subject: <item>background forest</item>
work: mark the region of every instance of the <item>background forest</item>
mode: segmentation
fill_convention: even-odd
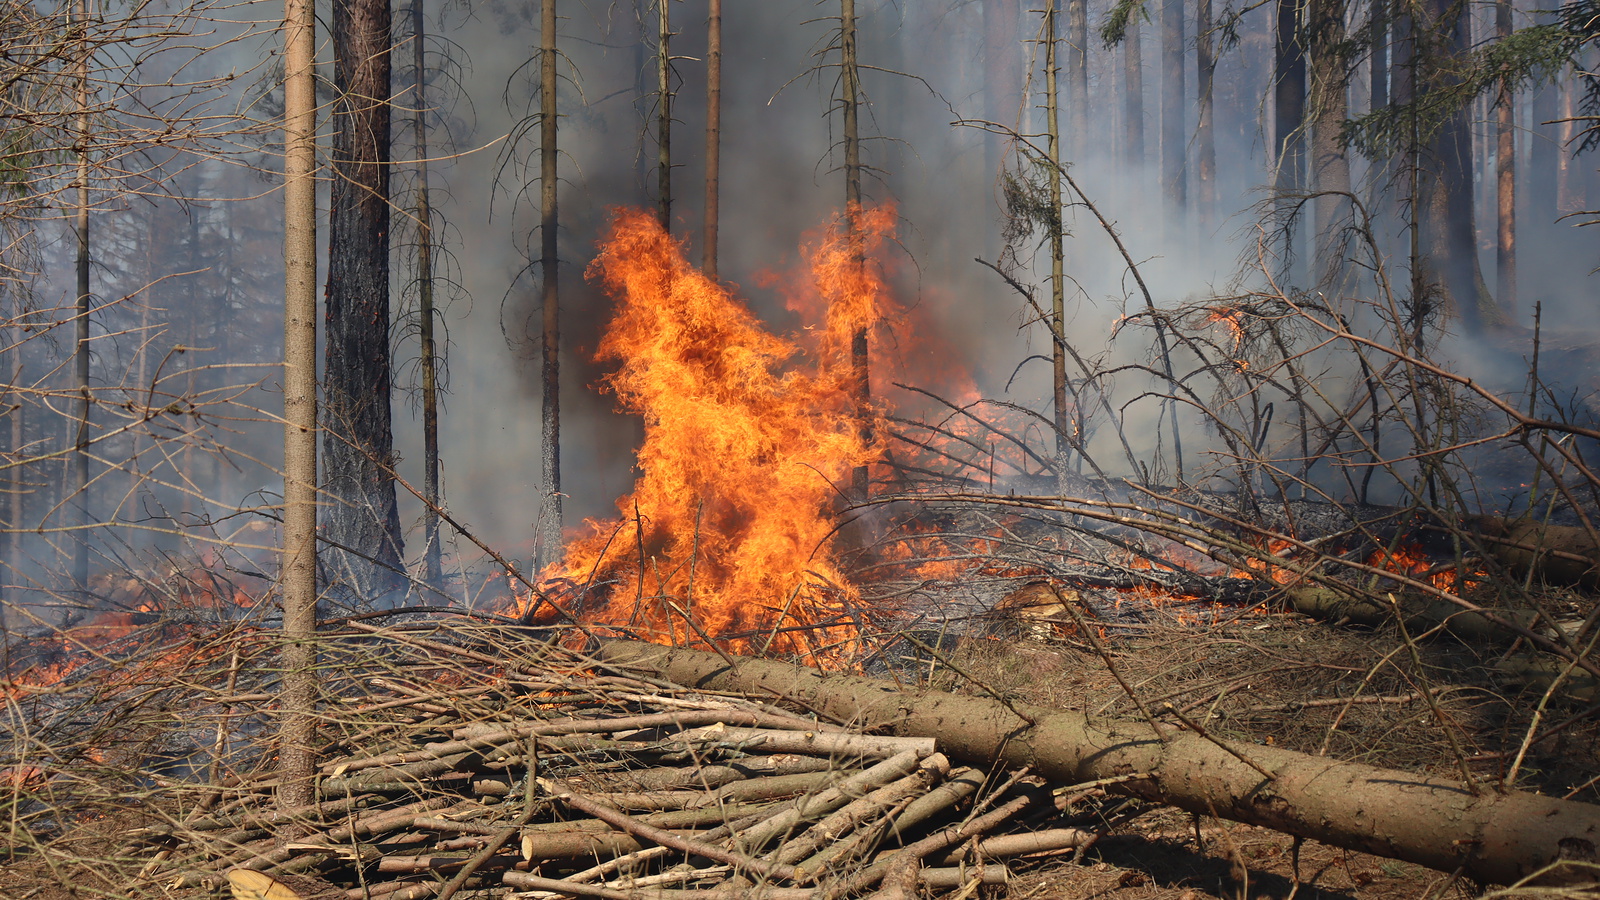
[[[1174,371],[1247,373],[1264,331],[1225,332],[1253,292],[1372,303],[1395,314],[1345,320],[1500,391],[1525,392],[1537,326],[1549,381],[1533,406],[1589,419],[1594,381],[1591,236],[1578,227],[1600,200],[1600,177],[1585,156],[1593,9],[1443,2],[1069,3],[1050,11],[1016,1],[716,4],[720,46],[709,48],[707,2],[388,5],[384,0],[339,0],[319,13],[319,283],[325,283],[323,488],[326,579],[347,581],[365,600],[407,586],[395,567],[433,584],[478,557],[417,500],[427,495],[504,556],[538,567],[560,558],[558,526],[608,514],[635,478],[638,419],[616,412],[595,355],[615,301],[587,269],[616,206],[647,207],[777,334],[808,330],[805,254],[851,199],[893,211],[893,238],[872,262],[901,311],[873,337],[875,400],[909,421],[981,402],[1023,456],[988,482],[1033,489],[1057,469],[1170,483],[1238,485],[1238,441],[1259,456],[1318,455],[1289,407],[1306,399],[1304,384],[1259,386],[1233,442],[1200,400],[1210,388]],[[71,3],[4,7],[4,276],[6,603],[37,623],[69,621],[114,593],[107,575],[200,564],[244,578],[272,570],[282,487],[283,270],[280,9],[263,3]],[[1378,475],[1329,477],[1334,499],[1396,502],[1417,467],[1399,462]],[[1483,483],[1471,511],[1516,507],[1526,471]],[[541,365],[552,304],[559,312],[559,372]],[[1224,332],[1166,350],[1169,328]],[[716,120],[708,125],[708,60],[720,64]],[[1326,383],[1384,377],[1329,362]],[[708,239],[707,177],[720,184],[716,235]],[[555,400],[561,412],[559,485],[549,449]],[[1062,343],[1085,357],[1067,372]]]

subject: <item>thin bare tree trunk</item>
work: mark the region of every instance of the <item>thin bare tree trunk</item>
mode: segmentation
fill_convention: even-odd
[[[557,236],[558,220],[557,74],[556,35],[556,0],[542,0],[540,61],[541,65],[541,235],[542,309],[541,358],[542,410],[541,465],[544,490],[543,505],[539,520],[536,567],[542,569],[561,557],[562,501],[560,463],[559,416],[559,269]]]
[[[1019,115],[1023,94],[1019,48],[1020,0],[987,0],[982,4],[985,118],[1008,127],[1020,128]],[[985,135],[986,174],[991,180],[997,179],[1004,162],[1003,156],[1004,142],[999,135],[991,133]]]
[[[1184,114],[1187,103],[1184,62],[1185,40],[1183,0],[1162,0],[1161,13],[1162,49],[1161,162],[1163,196],[1173,209],[1169,214],[1176,219],[1177,231],[1175,236],[1183,234],[1181,211],[1188,205],[1186,161],[1187,141]]]
[[[1347,71],[1343,51],[1345,41],[1344,0],[1309,0],[1309,36],[1311,63],[1311,174],[1313,187],[1319,193],[1314,202],[1315,283],[1330,292],[1341,290],[1344,273],[1343,231],[1349,219],[1351,186],[1349,162],[1339,134],[1348,115]]]
[[[1136,13],[1129,21],[1123,42],[1124,48],[1124,105],[1127,147],[1126,156],[1138,169],[1142,169],[1145,161],[1144,95],[1141,38],[1143,22],[1142,14]]]
[[[1390,0],[1371,0],[1370,8],[1369,61],[1369,112],[1374,112],[1389,106],[1389,58],[1392,23],[1389,7]]]
[[[1274,189],[1279,198],[1279,226],[1282,230],[1282,273],[1289,277],[1298,272],[1295,233],[1288,210],[1293,201],[1290,197],[1304,190],[1304,150],[1303,127],[1306,86],[1306,61],[1299,33],[1300,0],[1277,0],[1274,84],[1274,140],[1275,158]]]
[[[672,196],[671,183],[671,158],[670,145],[672,106],[670,41],[672,34],[670,27],[669,6],[670,0],[657,0],[658,16],[657,65],[657,92],[658,96],[657,123],[658,152],[657,161],[658,206],[662,227],[670,233]]]
[[[706,277],[714,282],[718,280],[717,255],[720,199],[719,195],[721,118],[722,10],[722,0],[709,0],[707,31],[707,106],[705,163],[706,168],[703,251],[702,269]]]
[[[90,385],[90,320],[91,298],[90,269],[89,181],[90,163],[89,85],[90,45],[88,39],[89,13],[87,0],[77,0],[75,8],[76,27],[80,30],[81,47],[76,66],[78,116],[77,120],[75,233],[77,241],[76,274],[77,280],[75,378],[81,401],[72,468],[71,503],[77,513],[75,523],[80,529],[72,542],[74,553],[72,574],[73,586],[80,591],[87,590],[89,569],[88,527],[92,521],[89,508],[89,453],[91,400]]]
[[[847,239],[852,250],[853,265],[864,266],[863,238],[859,219],[862,204],[860,144],[858,126],[860,84],[857,63],[856,21],[854,0],[841,0],[841,46],[843,135],[845,148],[845,171]],[[870,363],[867,328],[861,327],[852,337],[853,390],[859,428],[864,442],[870,444],[874,439],[871,417]],[[866,499],[870,493],[869,472],[867,466],[857,466],[853,472],[853,492],[856,500]]]
[[[1555,187],[1557,216],[1564,216],[1581,210],[1581,204],[1577,198],[1580,179],[1574,176],[1571,152],[1574,132],[1573,119],[1577,112],[1576,96],[1579,89],[1576,78],[1564,78],[1558,84],[1557,123],[1554,128],[1556,154]]]
[[[316,500],[317,466],[316,328],[317,307],[316,186],[315,10],[313,0],[285,0],[284,39],[285,81],[284,145],[285,153],[284,255],[285,259],[284,460],[283,557],[281,579],[284,636],[279,759],[281,782],[277,801],[285,810],[310,804],[314,798],[316,703],[319,682],[316,667]]]
[[[1069,129],[1071,135],[1072,157],[1080,161],[1090,146],[1090,127],[1087,56],[1088,45],[1087,0],[1067,0],[1066,8],[1067,14]]]
[[[1542,73],[1553,81],[1540,84],[1532,90],[1530,142],[1525,180],[1526,190],[1525,210],[1528,214],[1528,223],[1541,235],[1546,234],[1558,215],[1557,176],[1559,161],[1566,153],[1559,141],[1559,127],[1553,122],[1560,116],[1561,72]],[[1535,23],[1547,23],[1557,6],[1556,0],[1535,0]]]
[[[1134,208],[1143,203],[1146,158],[1144,108],[1143,65],[1141,47],[1141,34],[1143,22],[1142,6],[1129,20],[1123,41],[1125,145],[1123,156],[1131,163],[1133,173],[1130,203]]]
[[[1196,25],[1198,84],[1197,88],[1198,110],[1196,133],[1197,152],[1198,210],[1198,221],[1201,234],[1209,237],[1215,228],[1216,190],[1216,167],[1214,109],[1214,80],[1216,63],[1213,34],[1213,0],[1198,0]]]
[[[1516,184],[1515,95],[1508,84],[1503,84],[1495,103],[1497,200],[1497,302],[1508,320],[1514,320],[1517,306],[1516,246]],[[1496,34],[1502,41],[1512,33],[1512,5],[1510,0],[1496,0]]]
[[[1052,385],[1056,454],[1055,462],[1058,485],[1064,492],[1069,472],[1068,461],[1070,451],[1065,346],[1064,281],[1064,263],[1063,230],[1060,218],[1062,207],[1061,151],[1062,141],[1059,124],[1057,37],[1057,13],[1059,0],[1049,0],[1044,10],[1044,20],[1047,133],[1050,157],[1049,180],[1052,220],[1050,226],[1051,277]],[[1068,0],[1081,5],[1083,0]]]
[[[438,585],[442,579],[442,552],[439,535],[440,474],[438,402],[438,361],[434,327],[435,304],[427,130],[426,76],[424,38],[426,25],[422,0],[412,0],[411,7],[414,76],[413,123],[415,151],[418,158],[416,216],[418,227],[418,251],[417,270],[419,297],[419,329],[424,441],[424,580],[431,585]]]

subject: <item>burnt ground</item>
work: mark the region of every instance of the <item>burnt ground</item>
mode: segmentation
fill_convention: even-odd
[[[1580,682],[1546,696],[1545,685],[1505,673],[1506,661],[1521,658],[1520,646],[1467,645],[1447,637],[1407,640],[1398,628],[1364,629],[1319,622],[1295,614],[1219,611],[1209,623],[1197,624],[1190,610],[1164,618],[1158,611],[1137,625],[1097,626],[1095,643],[1061,622],[993,628],[1001,634],[962,638],[933,672],[935,685],[962,693],[993,693],[1010,699],[1122,718],[1138,718],[1138,710],[1109,671],[1105,657],[1150,710],[1170,703],[1216,736],[1459,779],[1464,766],[1483,784],[1505,784],[1513,760],[1533,727],[1534,738],[1514,778],[1517,788],[1600,803],[1600,734],[1592,685]],[[1297,850],[1293,838],[1268,830],[1152,806],[1122,825],[1085,857],[1042,866],[1009,886],[1009,897],[1090,900],[1325,898],[1329,900],[1481,896],[1486,889],[1418,866],[1305,841]],[[1581,618],[1593,603],[1572,593],[1549,597],[1551,605]],[[1563,896],[1528,891],[1506,896]]]

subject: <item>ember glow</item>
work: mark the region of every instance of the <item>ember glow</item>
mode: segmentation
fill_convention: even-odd
[[[856,596],[838,567],[834,525],[853,468],[879,460],[879,449],[865,440],[851,395],[850,336],[877,323],[884,308],[883,286],[871,265],[861,265],[838,230],[811,252],[816,294],[828,301],[826,321],[806,345],[768,332],[733,294],[686,263],[680,246],[649,213],[621,210],[588,273],[615,296],[618,306],[595,358],[619,366],[603,383],[623,410],[644,418],[644,435],[633,492],[617,501],[617,519],[588,521],[560,564],[542,574],[547,586],[579,601],[584,621],[622,627],[657,641],[703,645],[707,637],[735,649],[773,649],[815,656],[854,632],[845,626]],[[869,253],[893,220],[888,213],[862,211],[860,222],[873,230],[860,246]]]

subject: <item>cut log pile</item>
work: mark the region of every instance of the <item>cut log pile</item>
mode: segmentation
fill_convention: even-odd
[[[529,667],[492,685],[426,688],[389,677],[368,680],[375,692],[352,710],[329,713],[360,721],[359,744],[325,751],[315,806],[289,811],[275,808],[272,782],[221,789],[176,822],[139,833],[127,851],[154,856],[148,873],[175,887],[229,888],[238,900],[418,899],[478,896],[652,898],[761,896],[786,900],[915,895],[919,884],[952,890],[1006,882],[1011,857],[1062,854],[1092,844],[1101,814],[1081,811],[1022,768],[1008,772],[954,765],[931,738],[877,736],[738,696],[691,690],[657,678],[591,674],[584,660],[563,657],[563,666]]]

